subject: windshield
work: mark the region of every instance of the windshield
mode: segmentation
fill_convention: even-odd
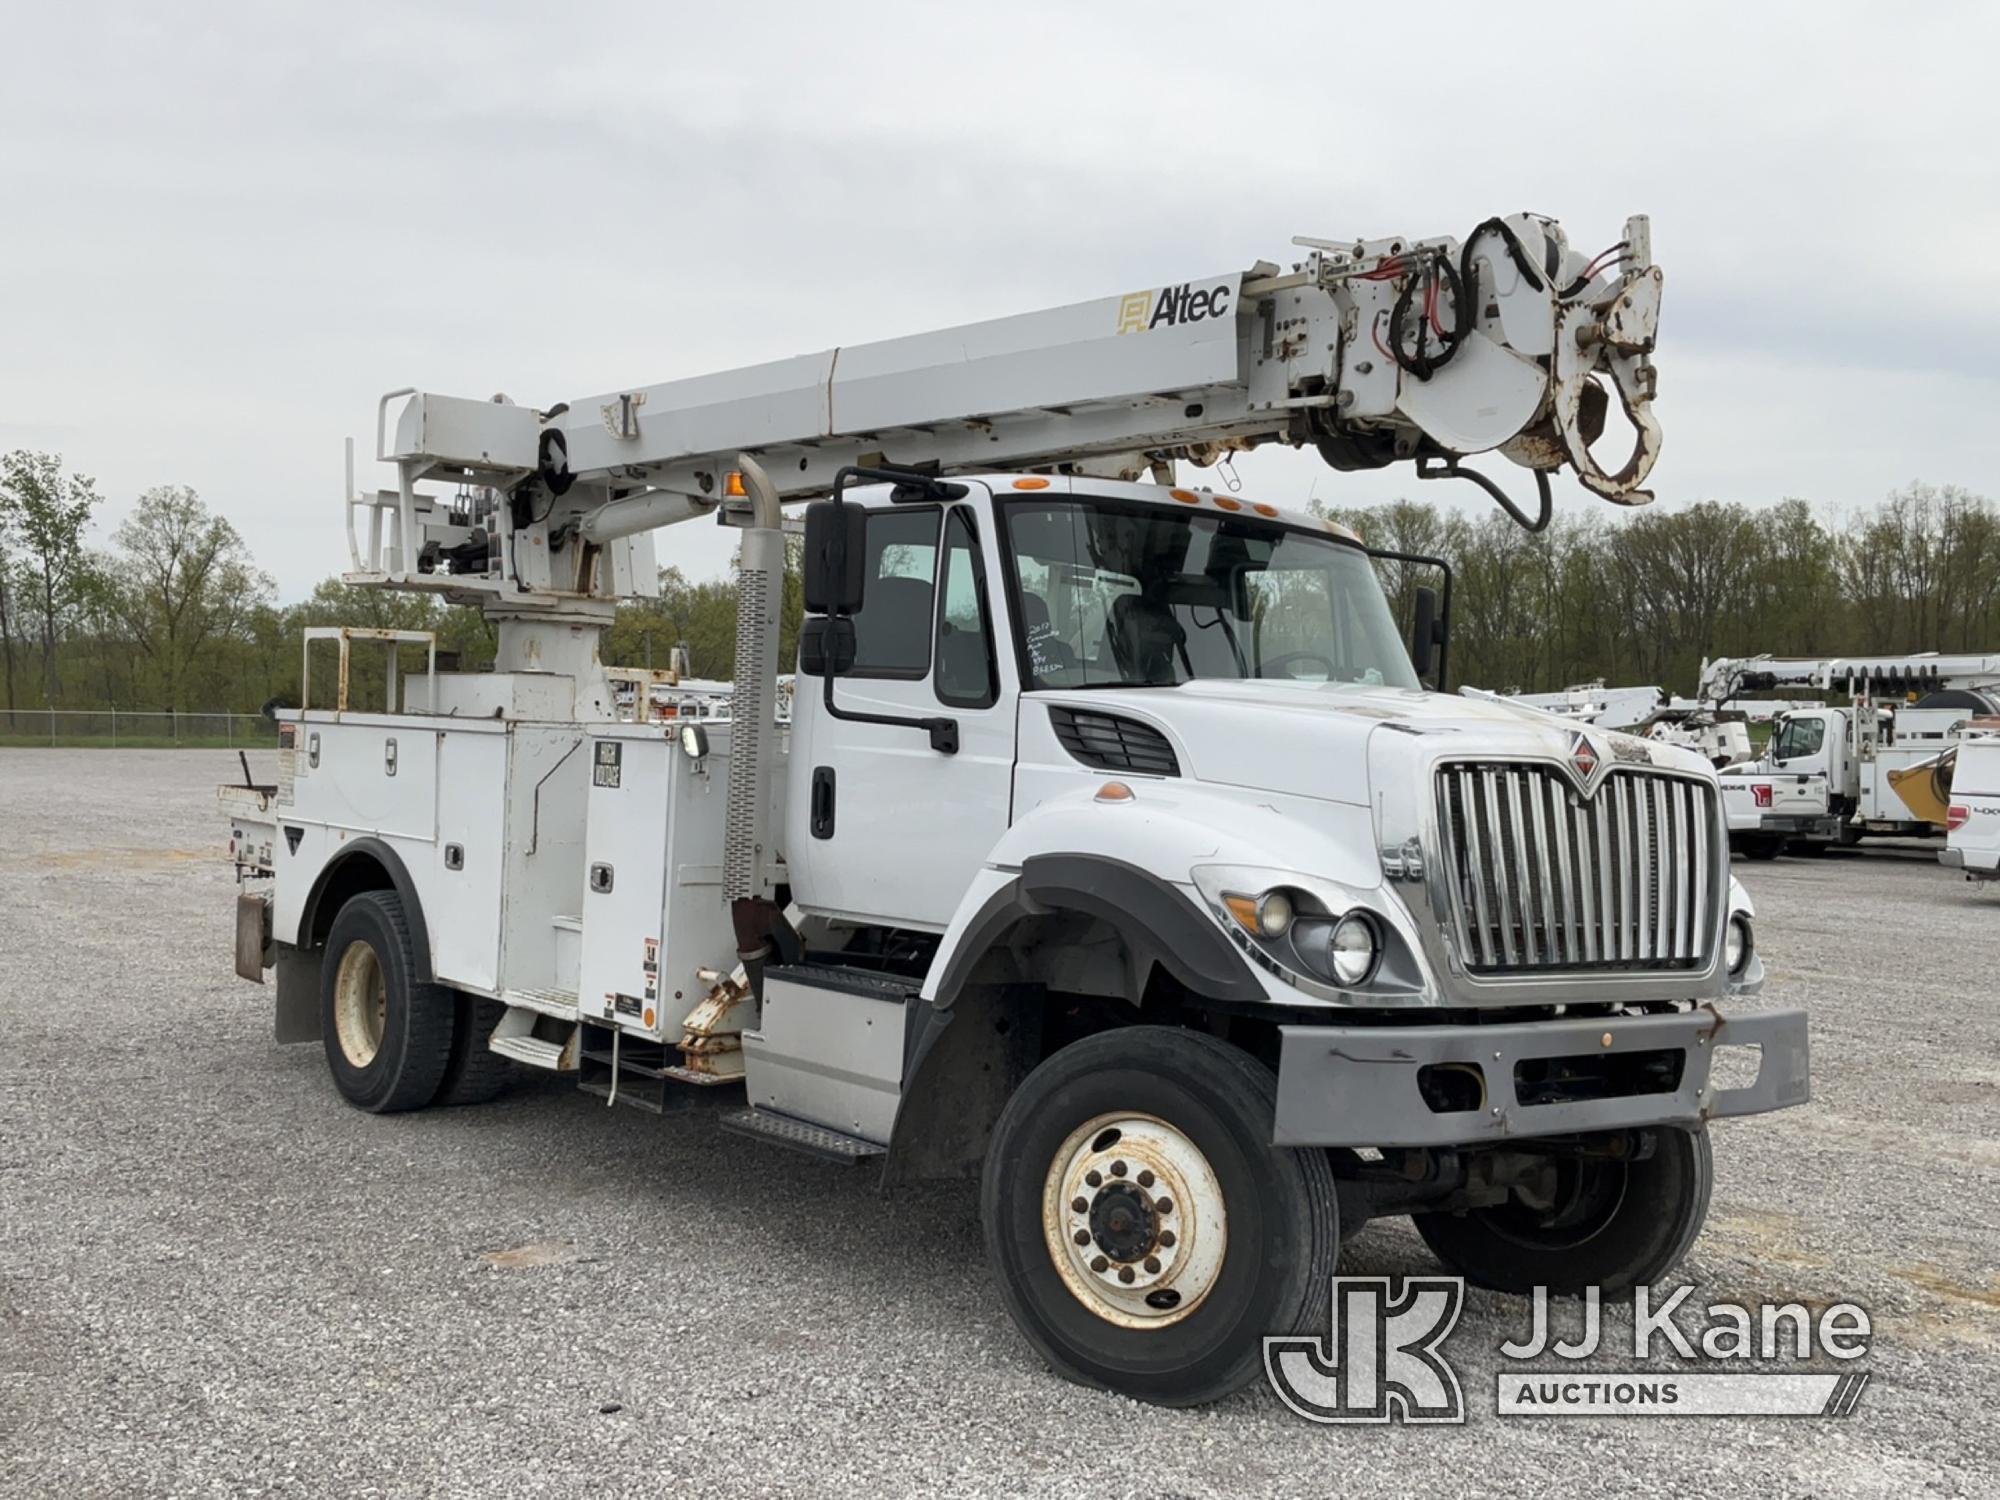
[[[1352,544],[1259,520],[1103,500],[1052,499],[1010,503],[1005,509],[1017,627],[1030,688],[1174,685],[1194,679],[1268,678],[1416,687],[1418,683],[1367,554]]]

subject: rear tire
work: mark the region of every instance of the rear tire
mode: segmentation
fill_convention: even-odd
[[[1759,861],[1773,860],[1783,851],[1784,842],[1781,838],[1765,835],[1741,835],[1737,841],[1737,849],[1747,858]]]
[[[992,1134],[982,1180],[982,1214],[990,1263],[1002,1300],[1027,1339],[1056,1371],[1073,1380],[1165,1406],[1212,1402],[1241,1388],[1262,1372],[1264,1336],[1300,1332],[1324,1318],[1340,1241],[1333,1178],[1325,1152],[1271,1146],[1276,1084],[1270,1068],[1208,1035],[1142,1025],[1100,1033],[1064,1048],[1035,1069],[1011,1097]]]
[[[445,1107],[486,1103],[498,1095],[510,1081],[514,1072],[511,1060],[489,1049],[494,1029],[508,1008],[497,1001],[460,992],[455,995],[456,1015],[452,1045],[445,1073],[432,1103]]]
[[[1415,1228],[1447,1268],[1486,1288],[1522,1294],[1544,1285],[1555,1295],[1577,1295],[1596,1285],[1606,1297],[1656,1283],[1678,1264],[1699,1234],[1707,1212],[1712,1184],[1712,1153],[1705,1131],[1655,1130],[1652,1155],[1630,1162],[1570,1158],[1561,1163],[1556,1201],[1546,1209],[1532,1208],[1517,1196],[1504,1205],[1463,1212],[1412,1215]]]
[[[323,1044],[336,1087],[349,1102],[372,1113],[388,1113],[423,1107],[435,1098],[450,1061],[456,1027],[456,993],[421,981],[408,919],[401,901],[393,891],[369,891],[352,897],[333,920],[322,961],[321,1010]]]

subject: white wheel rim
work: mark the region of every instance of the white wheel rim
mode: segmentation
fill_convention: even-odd
[[[1227,1250],[1227,1217],[1220,1183],[1202,1152],[1176,1126],[1151,1115],[1112,1112],[1095,1117],[1072,1132],[1055,1153],[1045,1181],[1043,1219],[1046,1243],[1057,1271],[1074,1296],[1095,1315],[1118,1326],[1143,1329],[1167,1326],[1191,1315],[1216,1284]]]
[[[336,1038],[347,1061],[358,1069],[370,1066],[380,1048],[386,1022],[386,979],[375,951],[367,942],[356,940],[343,952],[335,977],[334,1012]]]

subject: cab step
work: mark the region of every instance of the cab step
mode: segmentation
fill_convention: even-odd
[[[577,1066],[577,1047],[579,1027],[572,1018],[566,1025],[562,1019],[536,1009],[510,1004],[496,1025],[489,1042],[489,1050],[536,1069],[558,1072],[574,1071]],[[519,992],[507,992],[510,999]]]
[[[575,990],[558,988],[506,990],[501,995],[502,1001],[511,1008],[526,1009],[555,1019],[574,1022],[579,1019],[578,995]]]
[[[551,1071],[565,1071],[564,1056],[567,1049],[563,1044],[530,1036],[502,1037],[496,1036],[490,1043],[490,1051],[530,1066]]]
[[[795,1150],[827,1160],[853,1165],[886,1155],[886,1147],[871,1141],[765,1109],[746,1107],[720,1115],[718,1123],[724,1130]]]

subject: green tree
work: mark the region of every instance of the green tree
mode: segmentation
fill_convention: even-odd
[[[271,594],[271,580],[256,569],[240,536],[228,521],[212,513],[191,488],[163,485],[147,491],[113,537],[119,554],[112,561],[113,597],[132,642],[150,663],[160,688],[161,707],[184,710],[203,706],[190,701],[189,688],[206,663],[217,655],[213,645],[243,636],[253,610]]]
[[[16,569],[39,616],[43,651],[46,702],[53,706],[61,699],[56,648],[64,616],[75,602],[85,566],[83,537],[97,499],[93,479],[63,472],[60,455],[19,449],[0,457],[0,496],[23,557]]]

